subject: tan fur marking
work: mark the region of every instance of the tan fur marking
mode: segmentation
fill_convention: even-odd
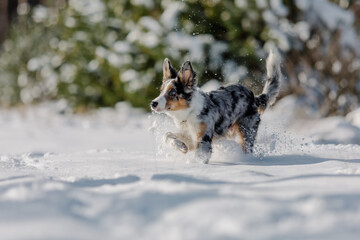
[[[171,78],[171,75],[169,70],[168,72],[164,73],[163,80],[164,81],[165,81]]]
[[[165,81],[170,78],[171,78],[170,64],[168,59],[165,59],[163,65],[163,81]]]
[[[166,104],[166,109],[170,111],[174,111],[183,110],[188,108],[188,104],[185,99],[180,98],[177,100],[171,100],[167,99]]]
[[[244,138],[244,135],[240,129],[240,128],[239,126],[238,131],[239,137],[241,146],[245,154],[246,152],[247,154],[247,150]]]
[[[200,122],[199,130],[197,134],[197,141],[196,148],[198,148],[202,138],[206,130],[207,126],[203,121],[201,124]]]
[[[165,96],[166,100],[166,104],[165,106],[167,110],[171,111],[175,111],[187,109],[189,107],[187,102],[185,99],[177,97],[178,98],[172,99],[171,99],[167,96]],[[169,85],[166,90],[166,93],[170,92],[173,89],[173,85]]]
[[[192,75],[190,70],[185,70],[184,73],[184,78],[187,82],[192,81]]]
[[[179,71],[178,74],[178,76],[181,82],[184,83],[183,80],[183,76],[181,71]]]
[[[194,150],[194,147],[191,137],[183,133],[178,133],[174,134],[172,132],[172,135],[174,135],[177,139],[181,141],[187,146],[190,151]]]
[[[172,84],[170,84],[166,90],[166,92],[168,92],[173,88]]]
[[[164,92],[163,91],[166,85],[166,82],[165,82],[161,85],[160,92]],[[170,85],[169,85],[166,91],[167,92],[174,86]],[[164,81],[166,81],[165,79]]]
[[[240,144],[245,154],[247,152],[246,145],[245,146],[244,136],[240,129],[240,127],[238,123],[235,123],[230,129],[228,134],[229,134],[230,137],[235,137],[236,135],[240,137],[239,138]]]
[[[188,70],[180,71],[178,74],[178,76],[180,80],[185,87],[190,87],[193,83],[193,75],[191,71],[191,70],[186,69]]]
[[[265,107],[263,106],[259,106],[258,108],[258,112],[259,114],[263,114],[264,110],[265,112]]]

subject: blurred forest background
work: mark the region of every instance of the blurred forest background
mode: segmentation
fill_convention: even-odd
[[[299,103],[310,107],[322,116],[343,115],[359,107],[360,97],[360,2],[355,0],[223,0],[182,1],[168,0],[0,0],[0,106],[5,107],[36,103],[47,100],[62,100],[77,113],[102,106],[113,106],[120,101],[126,101],[137,107],[149,110],[149,103],[158,93],[162,78],[162,61],[167,56],[177,68],[185,60],[192,61],[198,73],[200,86],[213,79],[222,82],[239,82],[248,86],[257,94],[262,91],[267,49],[274,45],[279,48],[283,59],[283,69],[286,75],[283,86],[282,96],[292,94],[297,96]]]

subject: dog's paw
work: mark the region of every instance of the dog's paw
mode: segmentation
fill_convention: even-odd
[[[163,138],[166,143],[167,143],[172,140],[176,139],[176,135],[175,134],[171,132],[168,132],[164,134]]]
[[[196,161],[201,163],[206,164],[209,162],[211,156],[211,152],[209,151],[207,151],[197,150],[195,154],[195,159]]]
[[[181,141],[177,139],[174,139],[172,142],[172,146],[176,149],[184,153],[184,154],[188,152],[188,147]]]
[[[164,135],[165,142],[171,146],[175,149],[180,151],[184,153],[186,153],[188,152],[188,148],[185,143],[178,139],[177,139],[176,135],[170,132],[169,132]]]

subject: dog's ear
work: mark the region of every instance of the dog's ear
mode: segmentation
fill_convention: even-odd
[[[192,65],[190,61],[185,61],[187,62],[184,62],[178,74],[179,79],[185,89],[190,89],[196,86],[196,72],[193,70]]]
[[[163,68],[163,81],[165,81],[172,78],[176,78],[177,74],[176,70],[172,67],[170,60],[167,58],[164,59]]]

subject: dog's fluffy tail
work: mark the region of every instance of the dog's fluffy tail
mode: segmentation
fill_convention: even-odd
[[[268,105],[272,105],[275,101],[277,96],[278,96],[280,89],[281,80],[282,76],[280,66],[280,58],[277,52],[274,52],[274,50],[270,50],[270,52],[266,62],[267,77],[265,85],[263,91],[263,93],[255,98],[256,104],[259,108],[259,112],[261,113],[265,110]]]

